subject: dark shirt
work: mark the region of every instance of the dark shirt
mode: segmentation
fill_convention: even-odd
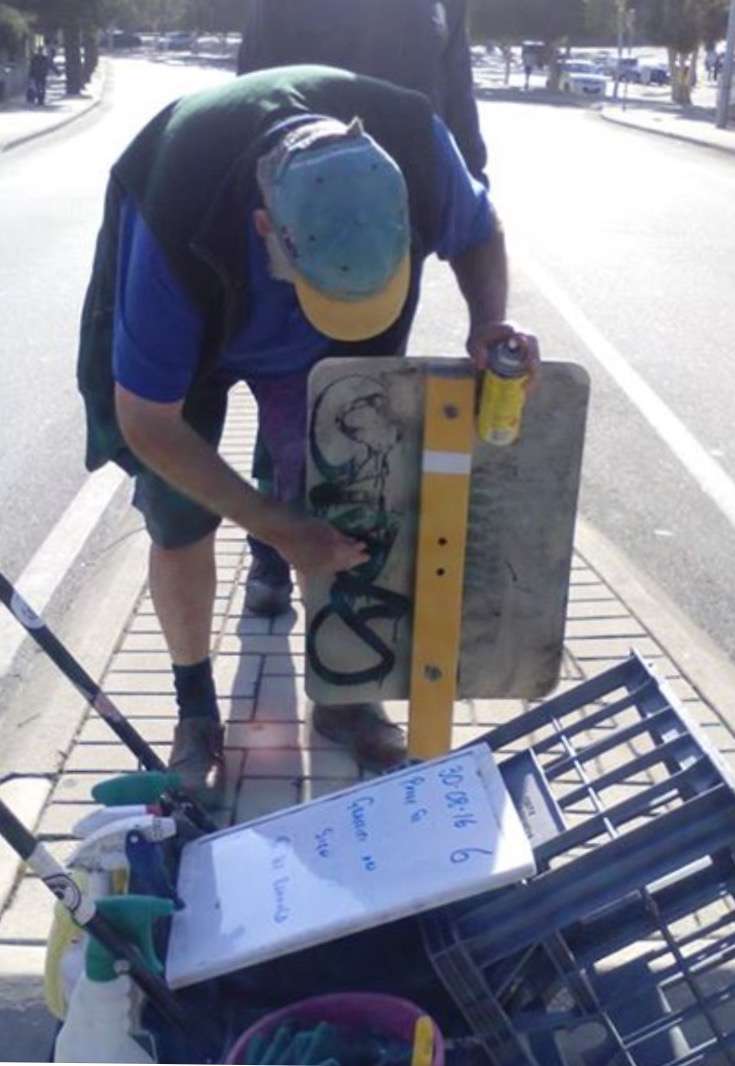
[[[44,54],[35,53],[30,60],[29,73],[31,78],[44,80],[47,76],[50,68],[50,59]]]
[[[238,61],[238,74],[269,67],[308,62],[338,66],[365,75],[381,78],[428,95],[434,108],[450,128],[471,173],[485,184],[486,151],[479,128],[466,27],[467,0],[308,0],[250,0]]]

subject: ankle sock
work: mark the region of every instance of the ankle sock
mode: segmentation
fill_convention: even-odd
[[[207,658],[198,663],[189,665],[173,665],[174,682],[180,718],[206,717],[219,721],[219,714],[212,672],[211,658]]]

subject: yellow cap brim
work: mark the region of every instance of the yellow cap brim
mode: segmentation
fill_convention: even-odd
[[[314,328],[331,339],[348,342],[360,341],[380,335],[394,323],[401,313],[408,294],[411,270],[410,255],[407,254],[387,284],[379,293],[362,300],[339,300],[328,296],[313,287],[300,274],[295,281],[296,292],[303,313]]]

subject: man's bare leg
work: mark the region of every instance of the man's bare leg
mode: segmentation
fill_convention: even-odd
[[[149,575],[151,596],[174,664],[184,666],[197,663],[209,657],[216,582],[215,533],[183,548],[166,549],[152,543],[149,560]]]
[[[211,771],[222,767],[222,729],[220,725],[210,657],[211,634],[216,583],[215,534],[211,534],[189,546],[171,550],[152,544],[149,561],[149,575],[151,595],[171,655],[180,720],[175,730],[170,765],[177,772],[188,791],[203,798],[209,784]]]

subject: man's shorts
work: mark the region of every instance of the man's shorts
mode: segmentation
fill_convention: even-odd
[[[260,432],[273,463],[273,498],[287,502],[299,501],[303,496],[305,460],[307,386],[308,372],[283,378],[247,382],[258,406]],[[182,548],[193,544],[214,532],[222,521],[220,517],[179,492],[152,471],[145,470],[136,476],[133,504],[143,515],[149,535],[156,545],[170,549]],[[193,392],[186,402],[183,416],[193,429],[216,448],[220,443],[226,415],[228,391],[232,383],[218,382]]]

